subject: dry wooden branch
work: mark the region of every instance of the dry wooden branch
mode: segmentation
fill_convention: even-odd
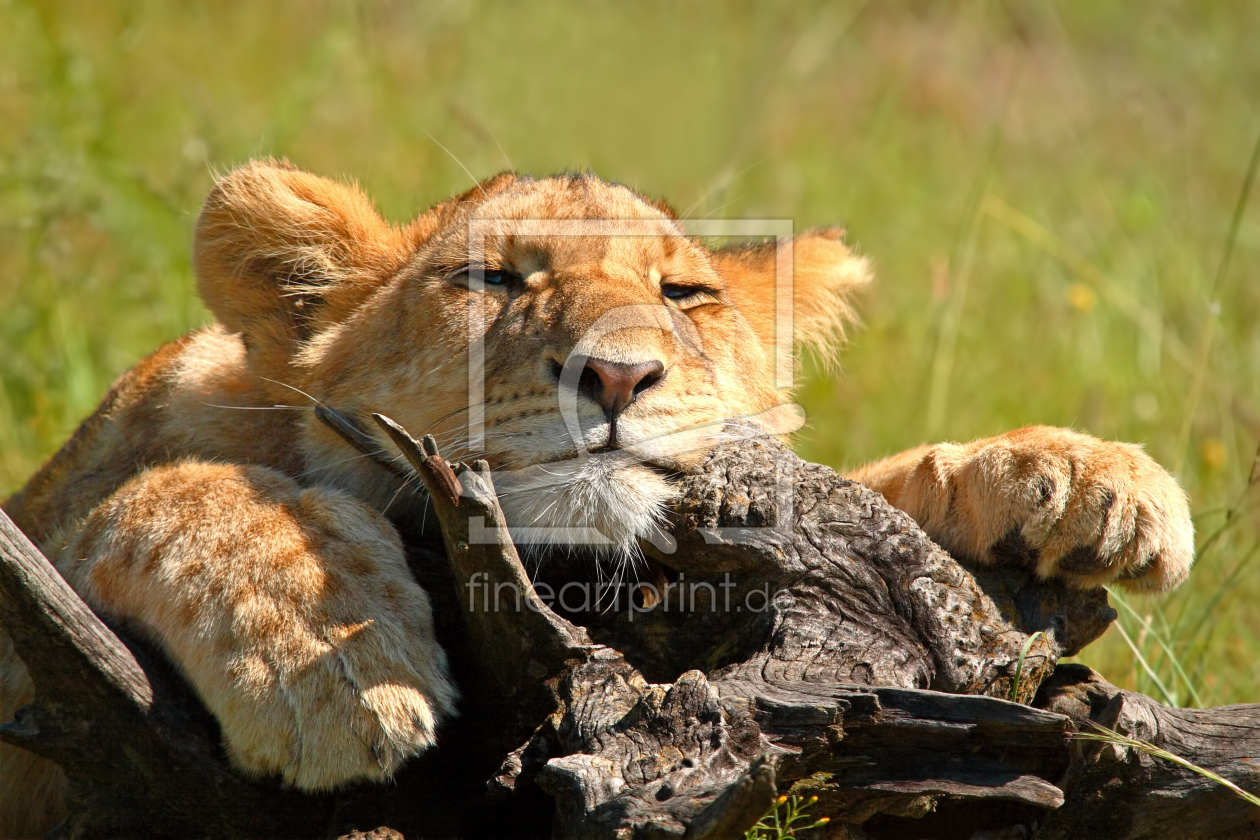
[[[669,688],[651,685],[614,649],[592,643],[586,631],[552,612],[534,590],[516,552],[485,461],[458,466],[458,475],[439,455],[431,436],[419,443],[389,418],[375,417],[421,476],[430,494],[456,581],[476,581],[493,591],[503,584],[524,595],[524,609],[491,609],[476,598],[469,599],[465,625],[479,671],[494,675],[499,691],[526,706],[540,706],[537,720],[546,721],[526,744],[511,754],[493,781],[499,791],[513,790],[529,779],[556,797],[562,837],[614,837],[625,830],[683,835],[692,819],[704,812],[702,823],[712,837],[743,833],[765,812],[775,795],[772,765],[749,766],[769,746],[754,735],[751,742],[728,745],[731,724],[701,674],[686,675]],[[667,773],[647,771],[643,762],[674,762],[704,789],[676,778],[670,796],[661,796]],[[539,769],[532,761],[541,752],[558,756]],[[680,792],[672,807],[660,805]]]
[[[522,598],[524,609],[480,609],[478,600],[470,597],[466,625],[480,670],[495,677],[500,691],[510,698],[524,691],[542,692],[542,680],[560,673],[569,659],[587,657],[595,648],[584,629],[576,627],[547,608],[534,590],[516,552],[485,461],[477,461],[471,468],[461,465],[459,475],[439,456],[434,438],[426,436],[422,445],[386,416],[373,415],[424,481],[442,530],[447,556],[457,581],[473,581],[491,592],[504,585]]]
[[[714,451],[697,473],[682,477],[668,529],[672,552],[651,548],[664,582],[656,606],[589,604],[570,612],[538,595],[516,554],[486,464],[448,465],[430,439],[420,443],[386,418],[377,419],[428,487],[446,550],[441,555],[413,541],[412,569],[434,599],[437,628],[463,694],[461,717],[442,731],[438,747],[404,769],[392,787],[363,786],[318,799],[238,777],[226,766],[212,722],[172,671],[144,645],[124,643],[92,615],[8,520],[0,520],[0,612],[37,684],[38,698],[0,737],[61,762],[71,776],[76,802],[65,836],[325,837],[386,824],[416,837],[733,838],[755,822],[779,789],[818,794],[814,814],[831,816],[833,837],[968,836],[973,829],[1018,830],[1032,837],[1148,837],[1156,826],[1197,819],[1196,836],[1253,836],[1254,816],[1195,779],[1133,755],[1112,756],[1069,738],[1087,717],[1151,739],[1251,786],[1260,710],[1252,706],[1194,712],[1166,708],[1055,662],[1095,638],[1114,617],[1103,592],[1079,592],[1036,579],[1027,564],[968,571],[877,495],[764,439],[737,440]],[[540,565],[539,579],[552,585],[595,580],[591,567],[556,556]],[[516,608],[491,609],[466,586],[474,577],[490,591],[502,585],[523,596]],[[323,409],[347,440],[368,439],[360,420]],[[1208,806],[1225,834],[1202,828]]]
[[[1173,836],[1187,840],[1260,837],[1260,809],[1221,785],[1182,766],[1137,750],[1090,741],[1074,742],[1071,767],[1061,783],[1073,806],[1048,815],[1036,836],[1037,840],[1066,840],[1083,837],[1161,838]],[[1169,751],[1219,775],[1250,792],[1260,792],[1260,706],[1245,705],[1206,709],[1171,708],[1143,695],[1119,689],[1083,665],[1063,665],[1042,685],[1036,704],[1069,717],[1083,731],[1091,731],[1091,722]]]
[[[645,760],[661,750],[652,741],[628,763],[617,737],[620,721],[644,715],[707,721],[720,732],[711,739],[732,745],[721,766],[746,768],[758,753],[777,758],[781,781],[799,780],[821,798],[820,809],[840,821],[860,823],[879,813],[923,813],[940,798],[1012,801],[1043,809],[1058,807],[1063,794],[1044,776],[1062,770],[1067,719],[1000,700],[926,690],[1011,695],[1016,660],[1030,632],[1043,631],[1024,660],[1023,683],[1014,693],[1027,701],[1062,653],[1101,633],[1113,616],[1102,593],[1072,594],[1013,569],[987,575],[1005,614],[968,572],[928,541],[914,524],[876,495],[822,467],[803,463],[784,447],[764,439],[752,439],[714,451],[700,472],[683,478],[671,530],[678,550],[656,558],[675,573],[674,590],[703,598],[679,611],[625,612],[593,635],[663,678],[686,671],[645,710],[621,696],[616,702],[583,702],[583,696],[608,694],[605,684],[576,670],[564,684],[570,729],[592,732],[586,747],[545,732],[553,751],[579,748],[580,756],[551,760],[538,779],[559,798],[561,822],[573,836],[613,836],[618,825],[606,814],[633,814],[642,826],[651,812],[681,835],[691,801],[716,796],[729,779],[712,777],[702,759]],[[685,688],[687,711],[660,712]],[[738,612],[764,591],[763,610]],[[577,817],[563,812],[566,802],[584,803]],[[602,834],[589,830],[600,820],[609,826]],[[633,766],[634,778],[615,769]]]

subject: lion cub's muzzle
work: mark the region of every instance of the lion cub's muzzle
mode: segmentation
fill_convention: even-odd
[[[664,380],[667,372],[663,363],[657,358],[635,363],[620,362],[592,356],[578,356],[569,358],[563,365],[554,359],[549,363],[561,393],[560,405],[562,413],[566,402],[563,391],[576,390],[578,397],[586,397],[600,407],[609,425],[607,442],[597,450],[602,451],[618,449],[617,432],[617,421],[620,415],[644,392],[656,386]],[[579,371],[575,389],[572,381],[574,371]]]

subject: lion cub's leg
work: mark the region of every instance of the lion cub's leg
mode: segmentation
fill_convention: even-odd
[[[920,447],[858,469],[849,476],[881,492],[894,505],[911,515],[935,541],[954,554],[991,562],[1021,539],[1036,559],[1038,574],[1062,577],[1084,588],[1117,581],[1135,591],[1167,591],[1184,580],[1193,561],[1193,529],[1186,495],[1171,476],[1136,445],[1104,441],[1061,428],[1029,427],[965,444],[947,443]]]
[[[327,789],[354,779],[387,779],[404,760],[432,746],[439,721],[452,713],[456,692],[448,679],[444,653],[435,640],[429,601],[406,568],[401,541],[384,518],[339,490],[304,489],[280,473],[260,467],[184,463],[147,471],[124,486],[92,512],[76,544],[63,554],[57,566],[80,594],[104,614],[127,619],[160,642],[219,721],[229,755],[240,768],[256,774],[280,774],[285,781],[305,790]]]

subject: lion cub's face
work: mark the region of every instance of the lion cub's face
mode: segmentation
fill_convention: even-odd
[[[449,460],[484,457],[494,466],[502,503],[520,543],[577,543],[626,552],[651,532],[670,491],[668,475],[694,464],[721,436],[726,418],[752,418],[772,433],[783,433],[787,395],[774,387],[776,259],[774,245],[713,252],[686,236],[670,213],[628,189],[582,175],[533,180],[505,174],[434,208],[403,229],[387,226],[357,190],[280,165],[254,163],[221,181],[198,222],[197,265],[203,297],[224,324],[245,334],[251,364],[259,376],[301,389],[326,404],[363,417],[374,411],[390,415],[416,435],[433,433]],[[795,332],[808,337],[830,334],[849,313],[844,297],[865,280],[865,269],[829,231],[795,239]],[[312,420],[306,428],[305,453],[313,468],[383,508],[398,494],[398,480]]]

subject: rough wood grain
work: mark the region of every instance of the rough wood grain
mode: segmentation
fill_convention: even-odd
[[[1065,840],[1082,837],[1142,840],[1174,836],[1188,840],[1260,837],[1260,809],[1218,784],[1186,768],[1137,750],[1086,740],[1073,742],[1071,767],[1062,781],[1070,806],[1048,816],[1035,835],[1036,840]],[[1250,793],[1260,792],[1260,705],[1250,704],[1207,709],[1172,708],[1136,693],[1119,689],[1083,665],[1063,665],[1043,685],[1037,699],[1038,706],[1069,716],[1080,730],[1089,731],[1092,722],[1172,752],[1231,781]]]
[[[718,611],[718,584],[700,589],[710,600],[668,613],[669,593],[645,616],[628,609],[603,634],[643,656],[643,640],[662,640],[676,668],[679,650],[703,651],[714,642],[741,661],[711,675],[688,669],[669,685],[651,684],[612,646],[575,645],[573,625],[536,604],[514,630],[527,650],[546,648],[549,633],[571,661],[535,662],[535,675],[555,686],[555,707],[530,740],[506,761],[494,784],[512,790],[530,778],[557,799],[557,824],[565,837],[679,836],[733,784],[755,791],[753,763],[760,757],[782,759],[795,778],[825,774],[823,806],[858,822],[878,812],[930,807],[934,797],[991,798],[1053,808],[1063,801],[1059,789],[1004,757],[1038,748],[1062,751],[1066,719],[1001,701],[912,690],[937,683],[951,689],[1010,693],[1014,662],[1027,636],[1004,618],[966,572],[877,496],[766,441],[750,441],[715,452],[702,471],[683,480],[673,531],[678,556],[661,557],[685,585],[687,572],[702,585],[720,571],[737,599],[771,584],[743,640],[707,636],[705,631],[737,621],[725,599]],[[460,471],[465,504],[432,494],[457,577],[516,582],[524,574],[503,530],[497,546],[469,546],[470,521],[502,522],[484,466]],[[503,623],[516,613],[484,609],[472,598],[466,618],[470,637],[499,640],[497,645],[476,646],[486,671],[521,668],[503,660]],[[1029,697],[1053,663],[1069,621],[1058,612],[1026,656],[1022,694]],[[448,486],[414,441],[402,440],[432,491]],[[1095,606],[1077,612],[1104,628],[1111,615],[1097,594],[1081,597]],[[845,739],[846,713],[862,737]],[[879,681],[909,690],[867,687]]]
[[[432,437],[420,444],[387,418],[378,417],[428,487],[456,582],[475,580],[492,589],[503,583],[527,594],[523,608],[493,610],[477,597],[468,599],[465,626],[478,671],[493,675],[498,689],[544,722],[526,744],[509,756],[491,784],[502,794],[531,781],[556,798],[556,829],[562,837],[595,838],[686,834],[690,821],[704,811],[706,830],[741,834],[764,813],[775,795],[772,768],[764,762],[752,769],[751,762],[768,748],[749,720],[731,720],[718,705],[716,696],[699,672],[685,675],[671,686],[649,685],[618,651],[591,642],[586,632],[550,610],[533,590],[512,542],[485,461],[454,470],[438,457]],[[536,689],[547,688],[549,697],[544,701]],[[459,486],[458,498],[447,491]]]
[[[1102,593],[1067,594],[1060,586],[1037,582],[1021,569],[987,575],[1006,614],[967,572],[878,496],[824,468],[806,464],[773,440],[751,439],[716,450],[699,472],[683,478],[670,529],[677,551],[654,554],[673,576],[675,610],[665,592],[660,607],[644,615],[629,609],[592,634],[664,681],[687,670],[660,699],[661,704],[686,685],[690,716],[739,733],[721,766],[747,766],[758,751],[777,759],[780,782],[809,781],[800,787],[820,796],[819,809],[840,821],[859,823],[878,813],[913,814],[930,810],[938,799],[992,799],[1054,809],[1063,795],[1043,774],[1062,772],[1067,719],[989,697],[956,696],[939,690],[1010,696],[1016,660],[1029,632],[1044,631],[1028,650],[1018,697],[1029,700],[1063,649],[1075,649],[1102,631],[1113,616]],[[610,809],[633,814],[645,826],[645,810],[685,823],[689,803],[676,801],[684,790],[696,801],[714,796],[729,779],[715,778],[698,757],[685,766],[644,760],[661,749],[648,738],[641,756],[608,735],[632,703],[582,704],[579,697],[607,690],[576,670],[565,682],[573,730],[587,729],[589,746],[561,742],[560,749],[580,747],[581,757],[552,760],[538,778],[564,802],[581,802],[582,813],[566,822],[587,825]],[[637,758],[635,785],[618,770]]]
[[[0,520],[0,612],[37,684],[38,698],[0,737],[58,760],[71,772],[76,809],[64,836],[331,837],[388,825],[409,837],[738,838],[780,790],[819,795],[813,814],[833,816],[830,837],[966,837],[981,829],[1044,837],[1154,837],[1164,827],[1194,820],[1194,836],[1256,836],[1254,815],[1193,778],[1132,755],[1116,756],[1070,740],[1071,732],[1089,718],[1146,736],[1252,786],[1260,714],[1254,706],[1198,711],[1168,709],[1055,662],[1095,638],[1114,616],[1101,592],[1077,592],[1035,578],[1018,556],[1001,569],[967,570],[879,496],[764,439],[744,439],[719,447],[695,474],[681,477],[664,550],[651,547],[662,590],[655,609],[634,601],[565,611],[529,587],[484,464],[452,466],[397,428],[391,434],[430,489],[446,552],[434,553],[412,529],[412,569],[433,598],[438,631],[463,694],[460,718],[442,730],[438,747],[404,769],[392,786],[361,786],[326,797],[308,797],[232,774],[218,746],[214,725],[169,666],[144,644],[125,643],[91,614],[7,520]],[[487,609],[466,587],[475,574],[490,587],[510,583],[526,598],[519,609]],[[538,579],[556,585],[597,579],[591,566],[556,556],[540,565]],[[1014,664],[1035,631],[1044,633],[1028,646],[1018,687]],[[360,421],[337,415],[347,435],[362,436]]]

